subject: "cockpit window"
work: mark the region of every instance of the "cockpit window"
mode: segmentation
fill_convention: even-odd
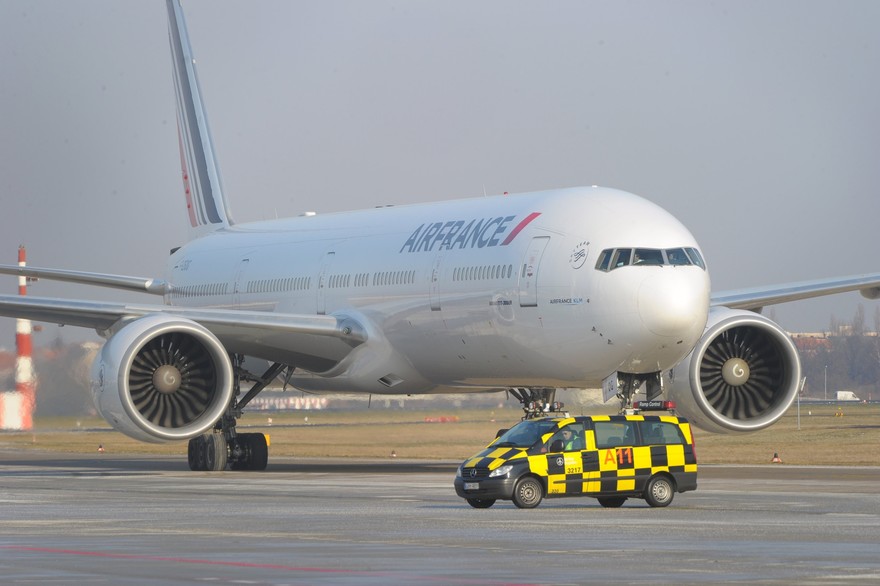
[[[609,264],[612,256],[613,250],[609,249],[605,249],[599,256],[596,266],[597,270],[607,271],[609,268]]]
[[[637,248],[635,251],[632,264],[637,265],[650,265],[659,266],[664,264],[663,251],[656,249],[651,249]]]
[[[686,250],[693,263],[705,270],[706,268],[705,262],[700,252],[695,248],[687,248]]]
[[[636,266],[697,266],[705,270],[706,266],[701,254],[696,248],[689,247],[687,248],[655,249],[645,248],[628,248],[606,249],[600,252],[595,269],[606,272],[622,267],[631,265]]]
[[[670,265],[675,266],[684,266],[693,264],[682,247],[675,249],[670,249],[666,250],[667,257]]]
[[[624,266],[629,265],[632,254],[632,249],[617,249],[614,253],[613,260],[611,265],[611,269],[618,268]]]

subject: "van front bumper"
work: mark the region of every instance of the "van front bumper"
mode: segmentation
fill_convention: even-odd
[[[507,476],[491,478],[485,477],[477,479],[470,479],[466,477],[456,477],[454,484],[457,495],[466,499],[482,499],[511,500],[516,482],[518,478],[512,478],[509,473]]]

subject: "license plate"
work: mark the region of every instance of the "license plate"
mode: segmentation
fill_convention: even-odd
[[[478,490],[479,488],[479,483],[477,482],[467,482],[465,483],[464,484],[464,490]]]

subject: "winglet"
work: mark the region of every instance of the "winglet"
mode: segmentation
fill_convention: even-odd
[[[222,190],[220,176],[194,61],[181,6],[178,0],[167,0],[169,35],[173,64],[178,120],[178,130],[183,180],[188,216],[191,228],[190,233],[193,238],[233,224],[228,206]]]

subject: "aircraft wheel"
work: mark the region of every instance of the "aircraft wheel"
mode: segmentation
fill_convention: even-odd
[[[188,445],[188,463],[191,471],[203,471],[207,470],[205,463],[205,457],[204,436],[199,436],[189,440]]]
[[[265,435],[258,433],[242,433],[237,435],[237,441],[243,456],[231,463],[231,470],[265,470],[268,458],[268,447],[266,441]]]
[[[663,507],[667,506],[672,502],[674,495],[674,487],[672,481],[668,476],[658,475],[650,479],[645,490],[645,499],[651,507]]]
[[[513,501],[516,506],[520,508],[533,508],[538,506],[543,498],[543,488],[540,482],[535,478],[531,476],[526,476],[519,480],[513,492]]]
[[[249,442],[250,454],[249,466],[248,469],[257,471],[261,471],[267,469],[268,457],[268,447],[265,434],[260,433],[250,434]]]
[[[607,508],[620,508],[624,504],[628,497],[599,497],[597,499],[601,506]]]
[[[467,500],[468,504],[474,508],[483,509],[493,506],[497,499],[486,499],[470,498],[465,500]]]
[[[227,443],[225,438],[222,434],[214,433],[203,435],[204,455],[205,469],[209,471],[220,471],[225,470],[228,457]]]

